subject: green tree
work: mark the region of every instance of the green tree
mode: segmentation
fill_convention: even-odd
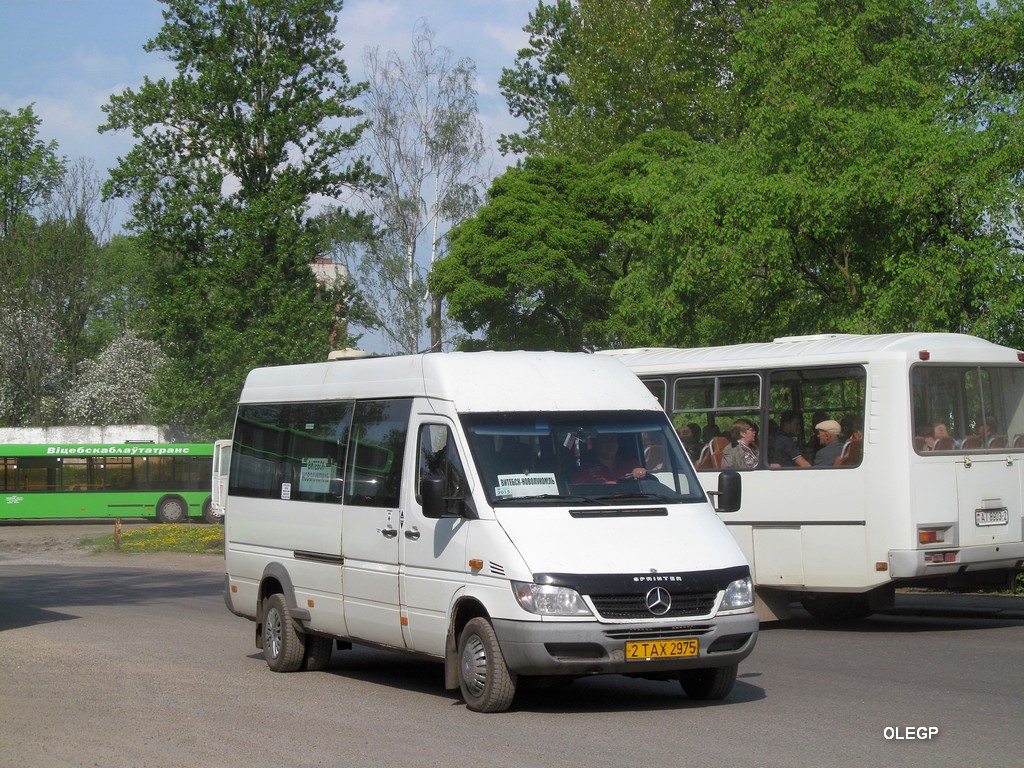
[[[999,340],[993,313],[1004,318],[1020,305],[1021,253],[1013,235],[1021,169],[1021,125],[1003,113],[1020,111],[1020,90],[1010,79],[992,75],[1011,54],[1021,64],[1021,54],[991,44],[1010,28],[1024,33],[1020,15],[968,4],[905,2],[773,3],[746,16],[735,60],[736,88],[743,97],[744,129],[735,142],[669,153],[629,185],[674,226],[652,230],[645,263],[618,288],[624,315],[653,343],[723,343],[785,333],[926,330],[968,331]],[[689,306],[700,312],[697,338],[679,318],[667,324],[655,307]]]
[[[705,141],[719,141],[732,132],[733,107],[728,84],[731,79],[730,59],[740,18],[736,3],[716,0],[680,3],[676,0],[635,0],[626,4],[617,0],[557,0],[549,6],[539,2],[525,30],[530,33],[530,46],[519,52],[515,67],[504,69],[500,85],[514,116],[525,118],[529,125],[522,135],[503,136],[502,150],[566,154],[593,162],[649,131],[663,129],[679,131]]]
[[[599,164],[617,200],[628,201],[618,216],[608,216],[603,200],[581,210],[580,217],[609,224],[608,251],[629,255],[626,268],[607,290],[608,328],[625,343],[701,345],[822,331],[962,330],[1016,346],[1021,344],[1022,273],[1019,216],[1024,150],[1020,74],[1024,69],[1024,14],[1018,1],[983,4],[950,0],[865,0],[837,4],[821,0],[683,5],[673,9],[642,2],[644,13],[621,12],[617,24],[610,24],[616,3],[580,0],[560,24],[565,40],[544,39],[521,61],[534,76],[515,79],[517,104],[529,103],[531,151]],[[544,73],[557,73],[553,94],[545,91]],[[551,98],[547,111],[525,98]]]
[[[64,170],[64,160],[57,155],[57,145],[55,141],[46,142],[38,136],[41,121],[35,114],[32,107],[28,106],[18,110],[16,115],[0,108],[0,243],[4,243],[14,236],[20,219],[48,200],[51,192],[59,182]]]
[[[437,264],[431,276],[431,288],[447,297],[450,312],[470,333],[484,333],[484,344],[466,343],[463,348],[485,347],[499,349],[546,348],[575,351],[609,343],[610,290],[627,265],[622,254],[610,248],[613,196],[600,172],[568,158],[527,158],[520,167],[510,169],[492,184],[485,207],[451,233],[449,256]]]
[[[503,154],[516,153],[540,154],[558,138],[547,127],[549,117],[570,115],[574,103],[566,71],[567,63],[577,48],[575,40],[578,30],[578,18],[574,13],[571,0],[557,0],[550,6],[539,0],[536,9],[529,14],[529,23],[523,28],[529,35],[529,46],[518,51],[515,67],[502,69],[499,87],[508,104],[511,116],[527,121],[524,132],[499,136],[499,148]]]
[[[335,300],[318,289],[311,267],[318,255],[319,234],[306,216],[313,195],[337,198],[347,189],[364,183],[367,168],[351,153],[364,127],[352,102],[364,88],[350,83],[334,31],[342,0],[165,0],[164,27],[144,48],[167,56],[177,66],[174,80],[144,81],[142,87],[113,96],[104,109],[108,118],[101,130],[130,130],[137,143],[112,172],[106,193],[131,200],[131,223],[154,266],[154,292],[149,301],[155,339],[170,357],[157,394],[162,416],[192,426],[206,438],[225,433],[230,423],[232,407],[247,370],[253,366],[324,359],[335,327]]]

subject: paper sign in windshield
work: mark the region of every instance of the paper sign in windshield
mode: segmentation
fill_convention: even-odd
[[[499,497],[519,497],[534,496],[544,494],[557,494],[558,490],[555,473],[535,473],[533,474],[518,474],[498,475],[498,485],[495,489],[495,495]]]

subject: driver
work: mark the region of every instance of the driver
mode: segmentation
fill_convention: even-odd
[[[615,483],[621,480],[631,478],[637,480],[643,479],[647,474],[647,470],[641,466],[635,466],[635,462],[617,457],[618,439],[616,435],[611,433],[600,433],[593,438],[592,449],[589,462],[577,471],[574,481],[581,483]]]

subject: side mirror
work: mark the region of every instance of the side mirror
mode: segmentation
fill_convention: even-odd
[[[742,487],[741,474],[735,470],[723,470],[718,476],[718,491],[710,494],[714,499],[716,511],[722,513],[730,513],[738,511],[741,507]]]
[[[462,517],[466,515],[466,504],[461,498],[450,498],[445,496],[446,481],[444,477],[431,476],[420,478],[419,494],[424,517],[434,519]]]

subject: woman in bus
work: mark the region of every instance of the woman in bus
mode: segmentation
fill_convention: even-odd
[[[722,456],[722,469],[728,468],[742,470],[753,469],[757,467],[759,456],[756,446],[757,431],[753,423],[746,419],[738,419],[733,423],[731,428],[732,444],[724,449]]]

